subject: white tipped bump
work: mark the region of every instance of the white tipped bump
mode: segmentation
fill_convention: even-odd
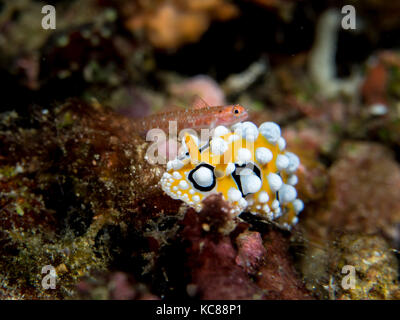
[[[170,174],[166,172],[163,174],[163,178],[166,179],[168,179],[172,177],[171,174]]]
[[[174,170],[178,170],[182,168],[184,165],[184,163],[182,161],[178,159],[175,159],[171,161],[172,163],[171,162],[172,167]]]
[[[258,196],[258,202],[260,203],[264,203],[268,202],[269,198],[269,196],[267,192],[263,191],[261,191]]]
[[[260,133],[271,143],[274,144],[277,142],[281,135],[281,131],[279,125],[273,122],[264,122],[259,128]]]
[[[271,151],[267,148],[263,147],[260,147],[256,149],[255,156],[257,161],[262,165],[263,165],[271,161],[273,157],[273,155]]]
[[[252,156],[251,151],[248,149],[244,148],[240,148],[237,153],[237,161],[240,165],[241,164],[245,163],[251,160]]]
[[[274,211],[279,208],[280,204],[280,203],[279,201],[275,199],[274,201],[273,199],[273,203],[272,201],[271,207]]]
[[[294,187],[290,185],[284,184],[279,191],[279,197],[280,201],[284,204],[291,202],[295,200],[297,196],[297,192],[295,188]]]
[[[172,189],[173,191],[177,191],[178,189],[177,185],[176,187],[175,185]]]
[[[286,142],[284,138],[282,137],[280,137],[277,142],[278,143],[278,147],[280,151],[283,151],[286,147]]]
[[[228,145],[226,141],[223,139],[219,137],[215,137],[217,138],[213,138],[210,143],[212,153],[217,155],[221,155],[228,149]]]
[[[231,132],[230,131],[227,127],[223,126],[218,126],[214,129],[213,133],[213,137],[219,137],[227,134]]]
[[[248,203],[243,197],[239,199],[238,203],[241,208],[246,208],[248,204]]]
[[[286,152],[285,154],[289,159],[289,164],[287,168],[286,167],[286,172],[290,173],[294,173],[296,171],[300,164],[300,160],[296,154],[290,152]]]
[[[192,198],[195,203],[198,203],[200,201],[200,197],[198,195],[194,195],[196,196],[192,196],[194,197]]]
[[[240,136],[236,134],[233,134],[229,136],[228,141],[230,143],[240,139]]]
[[[231,126],[231,129],[235,131],[239,130],[237,131],[242,130],[240,129],[243,124],[243,122],[239,122]]]
[[[190,189],[189,192],[189,194],[193,195],[195,192],[193,189]]]
[[[213,175],[212,171],[208,168],[204,167],[200,167],[199,169],[194,172],[193,177],[194,181],[199,185],[202,187],[207,187],[211,185],[213,180]]]
[[[172,175],[174,179],[178,180],[182,178],[181,174],[179,172],[175,171],[174,171]]]
[[[242,187],[244,194],[253,193],[255,193],[259,191],[262,185],[261,179],[257,176],[253,174],[251,175],[246,175],[242,177],[241,181]]]
[[[287,184],[294,186],[295,185],[298,183],[298,177],[295,175],[293,174],[289,176],[287,180]]]
[[[299,220],[298,217],[294,217],[291,222],[292,225],[296,225],[297,224]]]
[[[173,170],[172,169],[172,161],[168,161],[167,164],[167,171]]]
[[[179,182],[179,188],[183,190],[185,190],[189,188],[189,187],[188,183],[184,180],[183,180]]]
[[[282,214],[282,212],[280,208],[278,206],[278,208],[274,210],[274,216],[275,218],[279,218]]]
[[[304,208],[304,204],[302,200],[298,199],[297,199],[293,201],[293,206],[296,213],[297,213],[301,212]]]
[[[267,177],[267,178],[271,191],[274,192],[278,191],[281,188],[282,184],[282,180],[280,176],[274,173],[270,173]]]
[[[229,189],[228,194],[228,199],[233,202],[238,201],[242,198],[242,195],[240,191],[233,187]]]
[[[226,168],[226,175],[230,175],[233,171],[234,173],[235,167],[234,163],[228,163],[227,167]]]
[[[277,156],[276,161],[276,166],[278,170],[283,170],[287,168],[289,164],[289,158],[285,155],[281,155],[281,154]]]
[[[270,212],[270,206],[269,208],[268,204],[265,204],[262,208],[263,211],[267,213]]]
[[[235,127],[235,133],[241,136],[248,141],[254,142],[258,137],[259,133],[257,126],[252,122],[246,121],[248,122],[244,122],[239,126]]]

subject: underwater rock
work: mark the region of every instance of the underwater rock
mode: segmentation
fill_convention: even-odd
[[[230,206],[218,195],[212,195],[205,199],[203,210],[196,214],[193,209],[189,209],[183,221],[184,228],[181,235],[186,249],[185,268],[189,282],[188,286],[192,295],[201,299],[306,299],[310,298],[295,270],[288,251],[288,241],[280,232],[268,229],[263,232],[264,236],[260,237],[260,233],[247,231],[248,225],[239,221],[230,214]],[[234,243],[239,244],[239,249],[235,247]]]
[[[337,271],[341,270],[344,266],[353,266],[355,269],[355,274],[354,287],[349,289],[342,287],[340,279],[339,272],[334,273],[337,279],[336,286],[336,299],[348,299],[357,300],[366,299],[370,300],[395,299],[400,299],[400,290],[398,280],[398,262],[393,252],[384,239],[379,236],[371,236],[350,234],[342,236],[337,242],[335,253],[330,263],[331,268],[335,268]]]
[[[398,232],[400,221],[400,205],[398,201],[400,197],[400,167],[389,150],[382,146],[374,143],[360,142],[345,142],[339,152],[339,158],[329,170],[330,183],[327,193],[328,198],[324,208],[315,213],[315,223],[325,227],[329,230],[360,232],[366,234],[381,232],[393,243],[399,243]]]
[[[238,254],[235,259],[236,263],[242,267],[248,273],[254,275],[266,257],[267,252],[263,245],[262,239],[260,233],[251,231],[245,231],[237,236],[236,241],[238,248]]]
[[[71,298],[75,299],[104,300],[157,300],[159,298],[150,293],[148,287],[142,283],[137,283],[131,275],[126,273],[116,271],[118,272],[104,273],[96,273],[92,276],[84,279],[77,284],[77,293]]]
[[[148,227],[153,218],[159,223],[171,216],[176,215],[180,204],[163,195],[158,185],[162,172],[160,167],[148,164],[144,159],[147,144],[136,133],[128,119],[109,111],[97,104],[86,104],[79,101],[70,101],[51,110],[35,108],[28,117],[13,112],[2,114],[0,122],[0,184],[2,189],[0,200],[2,206],[0,262],[1,268],[10,272],[1,274],[1,282],[9,284],[2,288],[2,294],[11,298],[65,298],[74,293],[76,281],[93,270],[105,270],[109,264],[119,266],[132,263],[132,272],[140,275],[145,270],[151,270],[152,262],[150,240],[152,234]],[[46,265],[54,266],[59,271],[56,290],[44,290],[41,285],[41,268]],[[174,233],[167,230],[156,232],[159,246],[166,242],[166,237],[171,237]]]

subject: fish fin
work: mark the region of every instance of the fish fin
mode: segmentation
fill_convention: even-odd
[[[192,109],[202,109],[210,107],[210,105],[203,99],[200,96],[196,95],[193,97],[192,104]]]

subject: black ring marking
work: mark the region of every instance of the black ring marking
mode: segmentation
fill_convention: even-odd
[[[204,192],[210,191],[215,187],[216,183],[216,178],[214,172],[214,167],[208,164],[204,163],[203,163],[201,164],[200,164],[195,168],[189,172],[188,176],[188,180],[193,184],[194,188]],[[201,168],[201,167],[205,167],[211,170],[213,175],[213,179],[212,183],[208,186],[204,187],[197,184],[193,177],[193,175],[197,170]]]
[[[235,163],[235,170],[232,172],[232,176],[237,186],[243,197],[247,196],[250,193],[244,194],[243,191],[240,176],[241,176],[240,173],[241,171],[247,168],[252,170],[256,176],[257,176],[262,180],[261,176],[261,172],[259,168],[252,162],[248,162],[248,163],[241,165],[239,165]]]

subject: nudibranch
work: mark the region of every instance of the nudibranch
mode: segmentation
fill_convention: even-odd
[[[299,158],[293,153],[286,151],[286,144],[278,124],[271,122],[266,122],[257,127],[253,122],[241,122],[234,125],[230,129],[224,126],[219,126],[214,129],[211,137],[208,142],[201,146],[198,138],[193,135],[186,133],[183,141],[184,149],[183,153],[173,160],[167,163],[167,170],[161,180],[162,189],[170,196],[175,199],[180,199],[198,211],[202,209],[202,200],[210,194],[221,193],[224,199],[230,203],[233,209],[233,213],[237,215],[244,211],[260,216],[270,221],[275,221],[281,226],[288,229],[298,221],[297,215],[302,211],[304,206],[302,201],[298,198],[295,186],[299,180],[295,174],[300,163]]]

